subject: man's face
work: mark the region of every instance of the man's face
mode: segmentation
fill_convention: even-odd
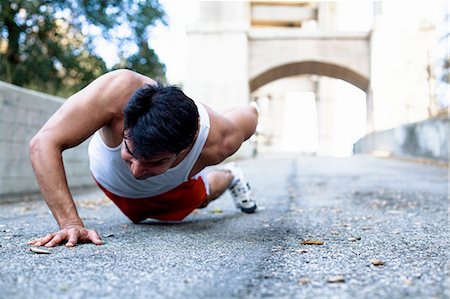
[[[150,158],[146,159],[137,159],[133,154],[133,147],[132,142],[128,139],[124,139],[122,144],[121,151],[121,156],[124,161],[128,164],[133,175],[136,179],[141,180],[164,173],[174,164],[176,159],[178,155],[173,153],[168,153],[158,154]]]

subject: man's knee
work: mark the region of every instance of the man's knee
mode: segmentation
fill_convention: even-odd
[[[227,189],[229,186],[233,178],[233,176],[230,171],[224,170],[215,170],[217,171],[213,171],[208,174],[209,190],[210,191],[207,197],[207,201],[208,203],[222,195]]]

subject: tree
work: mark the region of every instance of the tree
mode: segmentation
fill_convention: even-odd
[[[442,67],[443,69],[443,75],[442,73],[441,79],[442,81],[448,84],[450,84],[450,60],[449,56],[448,56],[443,59]]]
[[[442,61],[442,70],[441,81],[450,84],[450,59],[448,51],[447,52],[445,56]],[[450,11],[447,11],[444,22],[447,26],[445,26],[446,30],[443,37],[442,36],[442,41],[446,43],[447,50],[449,50],[450,42],[449,43],[450,33]]]
[[[447,8],[443,22],[442,38],[439,41],[443,50],[443,57],[439,61],[439,80],[437,86],[437,93],[439,101],[440,107],[440,112],[448,116],[448,111],[450,103],[449,87],[450,83],[450,58],[449,54],[450,38],[450,12]]]
[[[135,69],[149,76],[164,78],[165,67],[148,44],[149,30],[159,22],[165,23],[165,14],[157,1],[129,0],[0,0],[0,79],[17,85],[31,88],[63,96],[67,96],[80,89],[97,77],[108,70],[104,60],[96,52],[96,43],[103,38],[117,45],[121,62],[112,68],[125,67]],[[129,53],[126,48],[137,48],[137,53]]]

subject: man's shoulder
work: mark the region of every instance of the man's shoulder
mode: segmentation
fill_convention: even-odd
[[[130,70],[126,69],[118,69],[104,74],[98,78],[81,91],[79,95],[75,94],[74,97],[81,98],[85,100],[101,107],[103,112],[117,114],[117,117],[121,115],[124,107],[128,102],[132,94],[139,88],[147,84],[154,84],[154,81],[150,78]]]
[[[208,136],[207,140],[201,154],[202,160],[205,164],[209,165],[213,165],[217,164],[221,162],[228,157],[228,151],[226,147],[227,137],[229,134],[229,128],[220,115],[216,113],[212,114],[216,114],[210,118],[211,123],[211,127]]]
[[[125,91],[132,91],[132,92],[146,84],[156,84],[152,79],[148,77],[128,69],[119,69],[107,73],[103,75],[96,80],[101,81],[98,83],[111,88],[116,89],[117,88],[116,92]]]

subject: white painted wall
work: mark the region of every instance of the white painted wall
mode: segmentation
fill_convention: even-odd
[[[22,88],[2,82],[0,82],[0,198],[12,195],[34,193],[39,191],[29,158],[28,144],[31,139],[48,119],[63,103],[63,99],[56,97]],[[87,150],[87,142],[85,142],[74,149],[70,149],[64,152],[63,156],[70,187],[78,187],[90,185],[94,183],[89,170]]]
[[[430,102],[436,95],[436,80],[428,76],[427,68],[431,67],[431,72],[435,72],[433,65],[437,60],[437,44],[440,37],[436,29],[437,24],[441,22],[447,5],[445,1],[423,1],[410,3],[394,1],[383,1],[381,5],[381,12],[375,19],[371,41],[371,84],[373,95],[374,123],[374,130],[379,131],[389,129],[402,124],[415,122],[423,120],[430,116],[428,110]]]
[[[436,159],[449,162],[449,154],[450,118],[447,116],[436,118],[428,119],[420,122],[399,126],[393,129],[372,133],[359,140],[355,145],[355,153],[367,153],[380,152],[385,155],[408,156]]]
[[[248,77],[247,67],[248,63],[248,44],[246,32],[248,25],[248,3],[238,1],[228,2],[213,2],[205,1],[200,3],[200,19],[188,29],[188,50],[187,75],[183,86],[186,94],[195,99],[206,103],[216,109],[220,110],[249,103]]]

